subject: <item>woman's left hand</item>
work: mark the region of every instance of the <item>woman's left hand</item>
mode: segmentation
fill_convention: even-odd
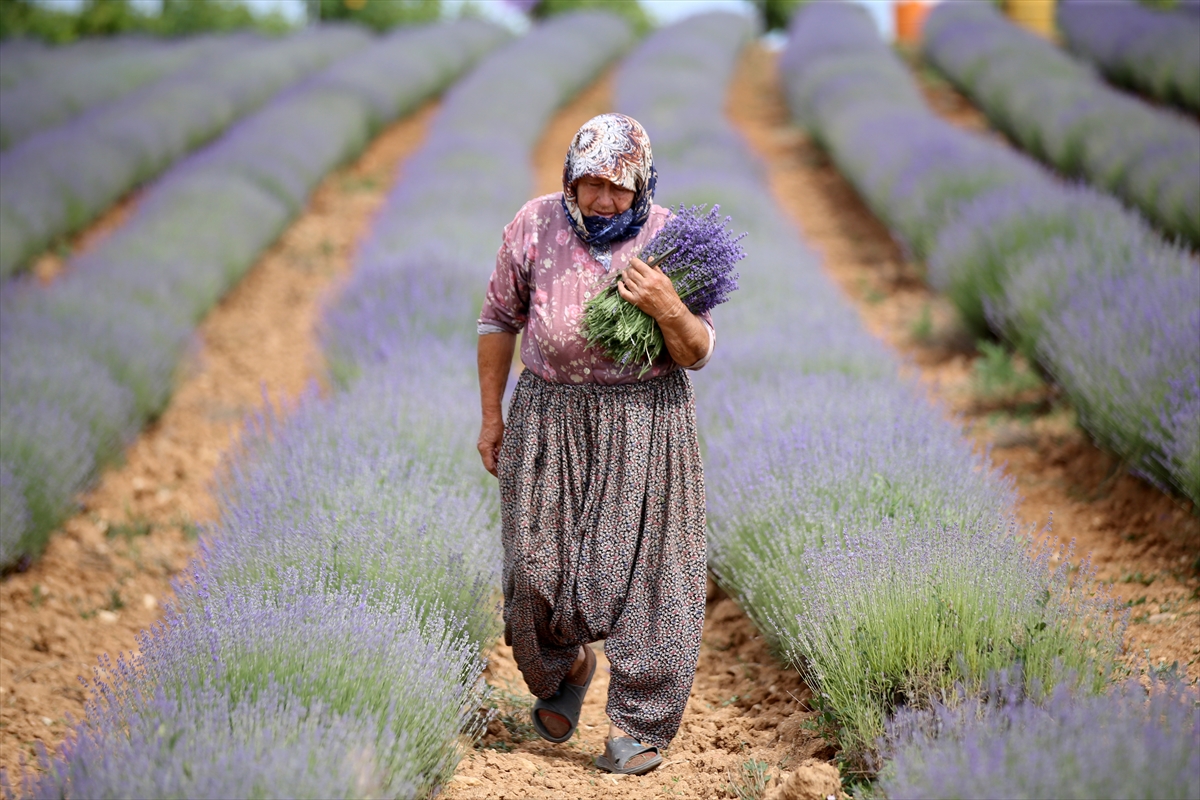
[[[709,351],[711,341],[707,327],[681,300],[669,278],[658,267],[651,267],[635,256],[617,281],[617,289],[620,296],[656,320],[663,334],[664,342],[671,357],[677,364],[687,367],[699,363]]]
[[[620,296],[656,320],[661,321],[675,317],[688,310],[678,295],[670,279],[658,267],[651,267],[638,257],[632,257],[629,266],[617,281],[617,289]]]

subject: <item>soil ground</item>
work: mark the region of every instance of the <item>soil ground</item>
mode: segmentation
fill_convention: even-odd
[[[86,694],[78,679],[90,676],[99,656],[133,651],[138,633],[159,619],[161,599],[171,594],[170,580],[194,556],[197,527],[213,519],[217,508],[209,489],[213,472],[246,417],[262,407],[266,395],[276,403],[296,396],[322,373],[315,331],[322,297],[349,269],[353,251],[396,177],[399,163],[421,143],[435,105],[431,105],[386,129],[354,163],[331,174],[319,185],[306,210],[199,326],[197,358],[187,368],[166,412],[127,449],[123,463],[108,470],[81,502],[82,509],[53,536],[45,554],[26,572],[9,576],[0,585],[0,767],[13,770],[37,738],[53,749],[67,732],[67,717],[81,718]],[[74,240],[77,250],[90,245],[120,224],[130,209],[127,200]],[[55,272],[53,258],[42,260],[40,274],[50,280]]]

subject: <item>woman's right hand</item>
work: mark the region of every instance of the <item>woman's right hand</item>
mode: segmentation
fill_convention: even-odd
[[[493,475],[498,477],[497,463],[505,429],[502,408],[502,400],[512,365],[517,334],[504,332],[481,334],[478,340],[478,362],[482,423],[477,448],[481,456],[484,467]]]
[[[502,417],[484,418],[477,445],[485,469],[494,476],[498,477],[497,464],[504,433],[504,423]]]

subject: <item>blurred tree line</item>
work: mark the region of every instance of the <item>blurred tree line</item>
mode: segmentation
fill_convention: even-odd
[[[283,33],[293,26],[277,11],[257,15],[240,0],[162,0],[158,13],[145,11],[128,0],[86,0],[78,10],[68,10],[36,3],[31,0],[0,0],[0,39],[15,37],[33,37],[57,44],[69,42],[82,37],[107,36],[130,33],[174,37],[206,32],[218,32],[249,28],[269,33]]]
[[[293,27],[278,11],[256,14],[241,0],[161,0],[159,11],[147,11],[128,0],[85,0],[79,10],[67,10],[28,0],[0,0],[0,39],[25,36],[39,38],[52,43],[65,43],[83,37],[136,33],[174,37],[247,28],[269,33],[282,33]],[[443,15],[442,0],[304,0],[309,19],[352,21],[380,30],[435,21]],[[639,32],[646,33],[654,24],[638,0],[509,0],[536,20],[586,8],[600,8],[627,18]],[[767,30],[785,29],[793,12],[807,0],[752,0]],[[471,14],[470,3],[458,11]]]

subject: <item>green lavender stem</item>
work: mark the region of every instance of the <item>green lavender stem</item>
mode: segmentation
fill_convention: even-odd
[[[601,347],[611,359],[621,365],[641,365],[640,378],[667,349],[661,330],[654,318],[619,296],[616,286],[619,274],[612,283],[586,305],[580,331],[590,345]],[[684,303],[696,287],[679,285],[672,282]]]

